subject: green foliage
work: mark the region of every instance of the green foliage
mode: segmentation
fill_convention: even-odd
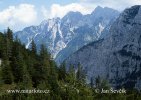
[[[66,80],[66,76],[67,72],[66,74],[66,68],[65,63],[62,63],[59,69],[58,70],[58,76],[59,80],[64,80],[65,81]]]
[[[1,67],[2,69],[2,76],[1,74],[2,78],[2,81],[6,84],[12,84],[13,80],[13,77],[11,69],[9,62],[10,64],[10,62],[6,60],[3,60]]]
[[[35,45],[34,40],[32,40],[31,45],[31,51],[33,55],[35,55],[37,51],[36,50],[36,43]]]
[[[133,91],[127,94],[101,94],[95,93],[95,88],[101,89],[102,88],[109,88],[108,82],[105,80],[98,77],[96,79],[92,78],[91,81],[91,86],[89,86],[86,82],[86,77],[85,73],[80,64],[79,63],[76,69],[73,65],[70,65],[69,69],[67,71],[66,64],[64,63],[59,67],[57,67],[56,63],[53,61],[45,46],[41,44],[40,52],[37,53],[36,46],[34,42],[35,41],[32,41],[31,46],[31,50],[25,48],[25,47],[16,37],[13,41],[13,38],[12,31],[8,28],[6,33],[4,34],[0,33],[0,59],[2,59],[2,65],[0,65],[0,100],[132,100],[140,100],[141,98],[140,93]],[[10,90],[11,89],[16,89],[20,90],[35,89],[49,90],[49,93],[38,93],[34,94],[34,93],[30,94],[15,93],[7,93],[6,90]],[[96,87],[94,87],[94,83],[96,83]],[[125,54],[127,52],[120,52]]]
[[[78,69],[76,75],[77,80],[79,80],[81,82],[85,82],[86,80],[85,81],[86,76],[84,70],[83,70],[81,65],[79,63],[78,65]]]

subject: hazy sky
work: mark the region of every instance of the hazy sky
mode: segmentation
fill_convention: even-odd
[[[87,14],[92,12],[95,8],[97,6],[108,7],[116,9],[120,11],[121,11],[124,9],[133,5],[141,5],[141,0],[0,0],[0,30],[1,30],[9,26],[11,28],[15,31],[23,29],[25,27],[32,25],[36,25],[40,24],[40,22],[46,19],[56,17],[60,17],[62,18],[67,12],[72,11],[79,11],[83,14]]]

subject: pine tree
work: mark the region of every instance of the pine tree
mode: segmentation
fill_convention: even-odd
[[[46,47],[43,45],[41,45],[40,56],[39,55],[40,60],[39,58],[40,64],[40,70],[41,68],[40,72],[39,72],[42,77],[41,76],[41,81],[46,81],[47,82],[49,75],[50,70],[50,66],[49,59],[50,61],[49,54],[47,51]]]
[[[86,76],[84,70],[83,71],[81,64],[80,66],[80,62],[78,65],[78,69],[76,74],[77,80],[78,80],[83,83],[85,83],[85,78]]]
[[[11,29],[9,27],[7,30],[7,37],[12,43],[13,41],[13,33]]]
[[[12,36],[11,38],[10,35],[9,36],[8,38],[8,34],[11,34],[13,33],[9,31],[8,33],[5,33],[5,36],[2,42],[2,46],[1,44],[2,48],[2,51],[1,49],[2,53],[1,54],[3,62],[2,60],[2,78],[5,84],[12,84],[13,80],[13,77],[10,64],[11,64],[10,58],[13,56],[11,55],[12,49],[12,42],[11,44],[12,40]],[[10,41],[10,37],[11,39]]]
[[[23,83],[22,81],[23,85],[23,86],[25,89],[33,87],[32,86],[32,81],[30,76],[28,72],[26,64],[24,64],[23,66],[24,70],[23,68],[23,74],[22,79],[23,77]]]
[[[22,49],[17,39],[13,44],[12,53],[11,62],[10,66],[11,64],[13,74],[14,76],[14,80],[16,83],[24,81],[23,80],[23,71],[24,67],[23,69],[24,61],[24,59],[22,53]]]
[[[97,89],[98,88],[100,88],[101,84],[101,79],[99,75],[98,77],[96,77],[95,81]]]
[[[58,82],[57,76],[58,78],[57,71],[57,67],[54,61],[52,60],[50,60],[50,71],[49,75],[50,73],[49,79],[49,81],[48,79],[50,86],[51,84],[51,90],[52,90],[56,93],[58,93],[58,86],[59,88],[58,84],[57,80]]]
[[[31,43],[31,49],[33,55],[34,53],[34,56],[37,52],[36,47],[36,45],[33,39]]]
[[[24,61],[23,61],[23,57],[22,54],[19,52],[19,54],[17,55],[17,57],[15,58],[15,66],[12,66],[15,67],[15,72],[14,73],[16,73],[15,75],[15,82],[22,82],[23,81],[23,74],[25,73],[23,72],[24,71]],[[16,72],[17,72],[17,73]]]
[[[0,58],[2,58],[3,46],[4,36],[1,32],[0,35],[0,46],[1,44],[0,49]]]
[[[91,88],[93,88],[94,84],[94,79],[95,78],[91,77],[90,84]]]
[[[49,54],[47,49],[44,44],[41,44],[40,51],[40,55],[41,59],[46,59],[47,60],[48,59],[49,61],[50,55],[51,54]]]
[[[76,81],[76,77],[75,70],[73,65],[70,65],[69,71],[66,77],[67,77],[67,81],[73,85],[75,85]]]
[[[13,41],[13,34],[12,29],[11,31],[8,27],[6,34],[6,42],[5,40],[6,45],[6,49],[8,58],[11,59],[12,55],[12,51]]]
[[[43,45],[41,45],[41,49],[38,55],[37,53],[34,41],[32,41],[31,50],[26,49],[17,38],[13,41],[12,32],[9,28],[5,34],[6,35],[0,35],[0,45],[1,43],[0,51],[2,60],[2,64],[0,72],[1,74],[0,78],[1,78],[4,84],[10,84],[10,89],[14,84],[14,88],[19,89],[27,89],[34,88],[45,89],[49,89],[51,93],[47,94],[42,94],[30,95],[20,94],[12,95],[8,94],[5,95],[7,99],[18,99],[18,97],[24,99],[32,99],[30,100],[37,99],[43,99],[45,98],[50,100],[51,99],[66,99],[66,100],[70,99],[74,100],[85,99],[89,98],[91,100],[90,97],[92,96],[92,92],[91,89],[93,88],[89,88],[86,84],[85,86],[85,73],[80,64],[79,63],[77,73],[75,73],[75,69],[73,65],[72,64],[67,72],[66,70],[66,66],[64,62],[58,69],[56,64],[48,52],[46,47]],[[104,86],[102,85],[105,84],[105,82],[101,83],[100,82],[100,86]]]
[[[45,76],[45,80],[49,75],[50,71],[50,56],[48,52],[46,47],[42,44],[41,46],[40,55],[40,61],[39,59],[42,69],[45,71],[41,74],[45,74],[42,76]]]
[[[61,80],[65,81],[66,79],[66,67],[64,62],[63,62],[60,67],[59,70],[58,75],[59,73],[58,77],[60,81]]]
[[[50,57],[48,52],[47,51],[46,47],[43,45],[41,45],[41,47],[39,55],[35,55],[37,56],[35,60],[35,56],[32,56],[31,60],[32,58],[32,65],[30,65],[34,67],[33,68],[29,70],[33,70],[32,69],[34,70],[29,72],[31,72],[32,80],[34,84],[34,87],[38,87],[38,85],[44,84],[48,84],[48,82],[50,74]],[[31,50],[34,51],[34,49]],[[34,48],[34,45],[33,46]],[[35,53],[31,52],[34,53],[32,55]]]
[[[13,82],[13,76],[11,70],[10,64],[8,63],[11,63],[7,60],[3,60],[1,67],[2,69],[2,79],[5,84],[12,84]]]

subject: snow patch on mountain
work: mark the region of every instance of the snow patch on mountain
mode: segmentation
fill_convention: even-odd
[[[109,26],[109,22],[114,19],[119,15],[119,12],[115,10],[108,8],[97,7],[92,13],[93,14],[83,15],[79,12],[70,12],[65,15],[62,19],[58,18],[49,19],[42,22],[41,23],[39,26],[33,26],[25,28],[21,31],[16,32],[14,35],[18,37],[21,41],[23,43],[26,45],[26,48],[30,48],[31,42],[33,40],[34,40],[37,46],[38,51],[39,49],[41,44],[47,45],[46,46],[51,54],[58,64],[59,64],[71,54],[83,46],[93,41],[98,40],[105,28],[105,27]]]

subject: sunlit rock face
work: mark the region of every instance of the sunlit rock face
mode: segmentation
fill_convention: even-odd
[[[111,86],[119,88],[120,87],[141,89],[141,84],[140,86],[141,80],[141,6],[134,6],[132,7],[127,9],[122,13],[120,15],[117,19],[111,26],[109,33],[109,36],[105,38],[95,42],[89,44],[80,49],[68,58],[66,59],[66,63],[67,65],[74,64],[76,67],[79,62],[82,65],[84,70],[86,70],[88,81],[92,77],[96,78],[96,77],[100,76],[101,78],[106,79],[110,82]]]

